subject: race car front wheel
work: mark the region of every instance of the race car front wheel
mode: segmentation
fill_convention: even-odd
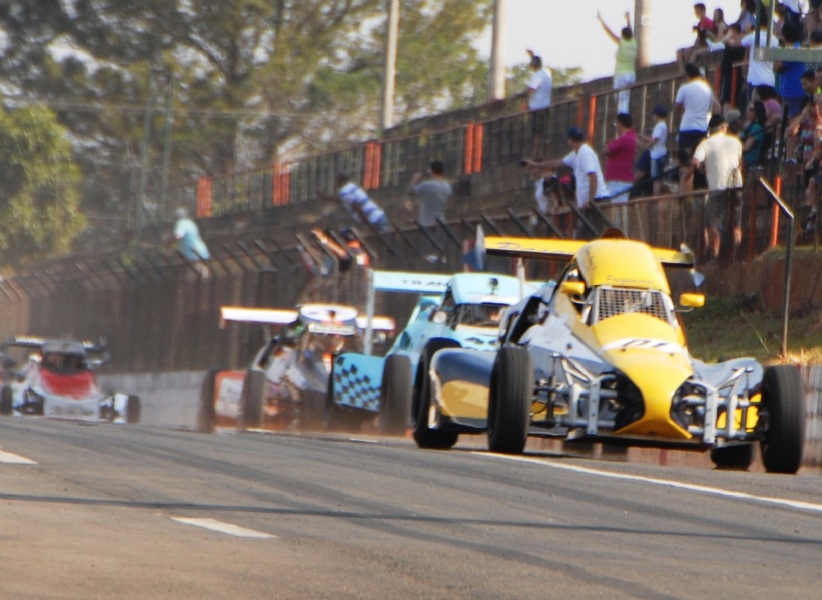
[[[526,348],[519,346],[503,346],[497,353],[492,373],[489,394],[488,419],[488,439],[489,451],[508,454],[521,454],[525,446],[530,419],[530,412],[534,384],[531,358]]]
[[[431,404],[431,388],[429,372],[431,361],[436,352],[445,348],[459,347],[458,343],[452,340],[442,339],[433,339],[425,348],[420,359],[417,382],[415,409],[413,428],[413,436],[419,448],[446,450],[454,446],[459,438],[457,432],[429,428],[429,415]]]
[[[379,407],[379,428],[381,433],[385,435],[404,435],[408,427],[413,387],[412,366],[410,360],[406,355],[392,354],[386,358],[383,370],[381,392]]]
[[[768,428],[761,445],[762,461],[767,472],[794,474],[801,466],[805,434],[805,409],[803,383],[798,369],[789,365],[776,365],[765,368],[762,386],[762,402],[767,415]]]

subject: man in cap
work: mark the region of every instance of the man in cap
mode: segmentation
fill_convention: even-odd
[[[707,179],[709,192],[705,202],[705,243],[712,259],[716,260],[719,256],[725,214],[730,206],[732,217],[733,247],[735,248],[741,243],[741,214],[742,206],[740,190],[743,184],[741,167],[742,153],[742,145],[738,137],[727,134],[727,124],[721,114],[714,114],[709,121],[709,136],[698,145],[693,156],[693,168],[704,169]]]
[[[530,57],[530,68],[532,72],[525,91],[528,101],[528,108],[532,115],[532,154],[535,158],[541,156],[542,144],[546,122],[546,109],[550,107],[552,92],[552,76],[548,69],[544,67],[541,57],[532,50],[527,50]]]
[[[568,130],[567,139],[571,150],[564,158],[544,161],[536,161],[530,160],[522,161],[527,165],[544,167],[554,169],[565,166],[573,170],[576,186],[576,198],[578,207],[583,211],[584,216],[596,226],[601,225],[598,210],[594,202],[607,199],[609,195],[598,156],[590,145],[585,142],[585,136],[579,128],[573,127]],[[586,228],[584,223],[578,223],[574,237],[580,238],[586,235]]]

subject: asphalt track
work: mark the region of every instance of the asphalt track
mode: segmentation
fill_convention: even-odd
[[[408,440],[365,437],[224,432],[210,435],[137,426],[88,425],[31,418],[3,418],[0,427],[0,599],[194,598],[392,598],[767,598],[818,599],[822,553],[822,477],[814,474],[788,476],[611,462],[544,453],[507,458],[465,448],[444,452],[418,450]]]

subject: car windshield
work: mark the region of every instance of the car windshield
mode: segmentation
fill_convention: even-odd
[[[338,354],[344,352],[356,352],[360,350],[357,343],[357,336],[351,335],[329,334],[309,334],[308,344],[310,349],[321,354]]]
[[[86,368],[84,357],[76,354],[47,353],[44,354],[42,363],[45,368],[53,371],[72,372],[84,371]]]
[[[485,304],[462,304],[457,307],[457,324],[480,327],[498,327],[503,313],[508,305],[487,303]]]

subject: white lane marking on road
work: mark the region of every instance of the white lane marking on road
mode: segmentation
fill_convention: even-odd
[[[818,512],[822,512],[822,505],[799,501],[763,496],[757,496],[750,494],[717,488],[647,477],[605,471],[572,465],[553,463],[533,458],[495,454],[480,452],[472,452],[477,455],[494,458],[530,463],[552,468],[616,479],[621,479],[642,482],[667,487],[681,489],[698,493],[714,495],[776,505],[797,509]]]
[[[11,453],[0,450],[0,463],[11,464],[17,464],[36,465],[36,462],[27,458]]]
[[[250,529],[208,518],[169,517],[174,521],[185,524],[200,527],[205,529],[238,537],[262,539],[269,539],[276,538],[278,536],[255,530]]]

